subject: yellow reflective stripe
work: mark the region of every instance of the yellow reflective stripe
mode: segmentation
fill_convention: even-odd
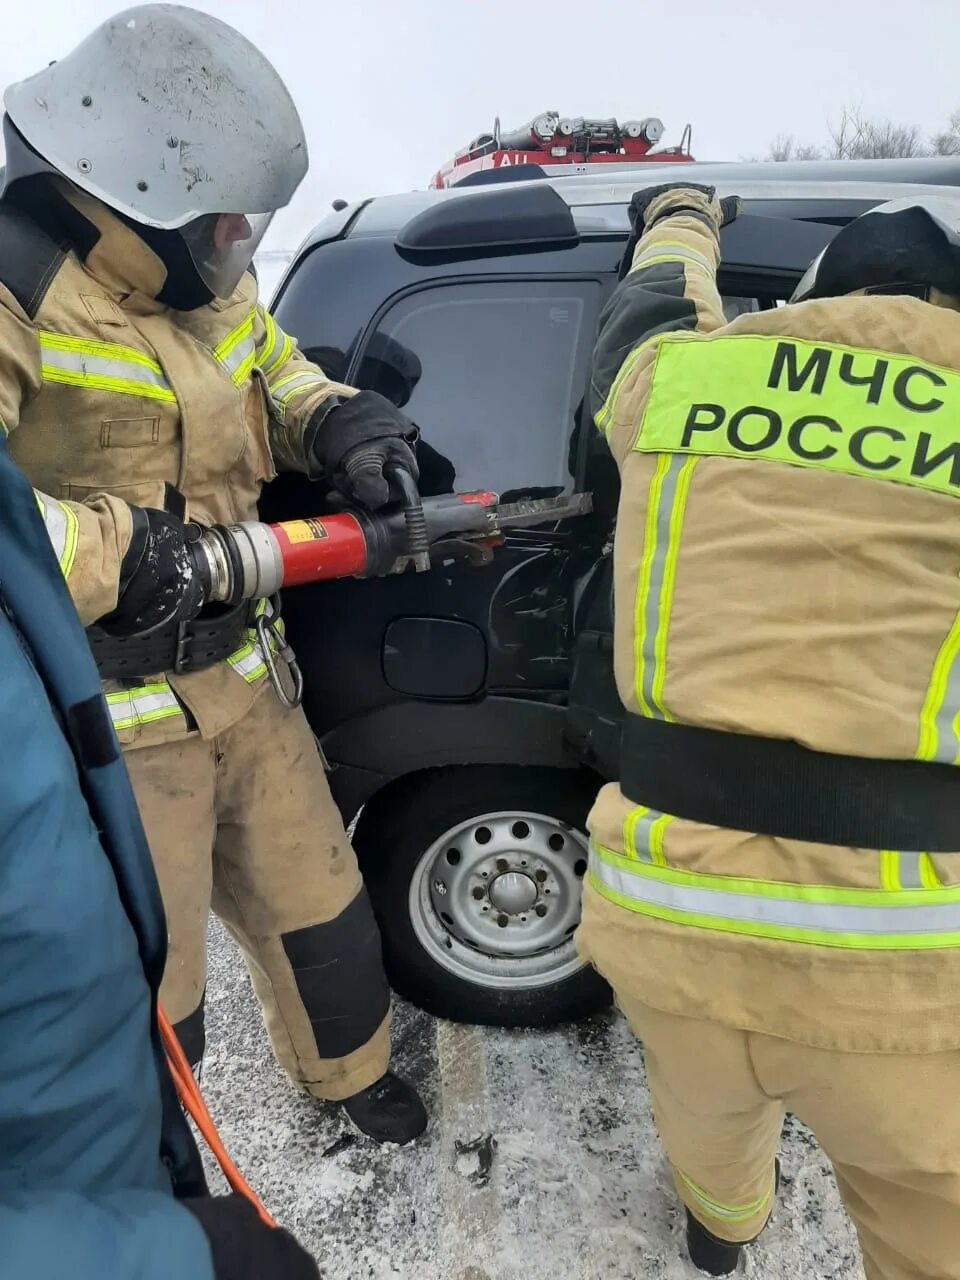
[[[214,353],[218,360],[225,361],[230,355],[245,338],[252,333],[254,313],[252,312],[214,348]]]
[[[79,539],[79,523],[75,512],[66,504],[34,490],[35,497],[63,576],[68,578],[75,562]]]
[[[39,331],[38,338],[42,351],[59,351],[121,361],[127,364],[137,365],[162,376],[163,372],[161,365],[141,351],[124,345],[83,338],[76,338],[49,331]]]
[[[747,1221],[763,1212],[771,1203],[773,1196],[773,1183],[768,1191],[751,1203],[741,1206],[730,1206],[713,1198],[701,1187],[680,1170],[675,1168],[676,1175],[684,1187],[707,1215],[715,1219],[734,1223]]]
[[[255,640],[250,640],[242,646],[233,654],[229,656],[227,660],[232,669],[236,671],[247,683],[254,683],[266,674],[266,665],[259,645]]]
[[[255,313],[251,312],[244,321],[228,334],[214,349],[214,354],[218,361],[230,375],[235,385],[240,385],[252,371],[256,356],[253,332]]]
[[[147,398],[175,404],[175,396],[166,380],[160,365],[139,351],[122,345],[78,338],[42,331],[38,334],[41,353],[41,375],[48,382]]]
[[[667,865],[663,846],[665,829],[674,820],[672,816],[643,806],[637,806],[627,815],[623,825],[623,837],[626,855],[632,858],[653,862],[659,865]]]
[[[697,460],[693,458],[686,458],[680,468],[669,516],[667,544],[665,548],[654,651],[654,672],[651,693],[652,701],[662,718],[672,720],[663,703],[663,691],[666,669],[666,652],[669,623],[672,607],[682,526],[693,470]]]
[[[316,372],[308,371],[288,374],[268,386],[274,413],[281,423],[285,422],[287,410],[291,401],[298,395],[315,387],[324,387],[328,385],[325,376]]]
[[[114,729],[118,732],[184,714],[181,705],[166,682],[160,682],[106,694],[106,700]]]
[[[922,888],[927,890],[941,888],[942,884],[929,854],[925,852],[903,851],[905,852],[883,851],[880,854],[880,882],[883,889],[891,891]]]
[[[75,373],[54,368],[43,364],[41,370],[44,381],[111,393],[142,397],[168,403],[176,403],[176,397],[172,392],[133,380],[109,376],[96,376],[86,373]]]
[[[921,886],[926,889],[937,889],[942,887],[942,883],[931,857],[928,853],[924,852],[919,855],[919,875]]]
[[[880,882],[883,889],[889,891],[896,891],[902,888],[899,877],[899,856],[896,851],[880,851]]]
[[[645,685],[646,620],[648,602],[651,596],[651,580],[656,557],[659,514],[663,486],[671,461],[668,455],[664,454],[657,458],[653,476],[648,490],[645,529],[635,609],[634,646],[635,690],[641,713],[648,717],[653,715],[645,695]]]
[[[277,326],[270,312],[260,307],[259,312],[265,331],[263,341],[257,348],[257,361],[262,371],[266,372],[267,361],[274,356],[277,344]]]
[[[714,337],[669,334],[660,338],[655,367],[634,448],[642,452],[665,452],[761,460],[910,485],[953,496],[960,496],[960,445],[955,424],[960,418],[960,372],[893,353],[847,347],[829,342],[814,343],[775,335],[730,335]]]
[[[645,534],[635,607],[635,693],[642,714],[648,717],[671,720],[662,700],[666,666],[666,647],[683,518],[695,460],[662,453],[657,459],[648,492]]]
[[[262,372],[267,378],[286,363],[292,353],[293,347],[292,339],[281,330],[269,312],[261,308],[260,312],[265,328],[265,336],[262,344],[257,348],[256,359]]]
[[[654,822],[651,827],[650,838],[650,847],[653,864],[663,866],[667,865],[663,847],[665,830],[668,825],[674,820],[672,815],[661,814]]]
[[[921,950],[960,946],[960,886],[895,891],[854,889],[794,884],[698,874],[625,857],[592,842],[588,878],[598,893],[626,909],[671,923],[742,935],[854,950]]]
[[[293,352],[293,341],[288,335],[284,334],[280,352],[276,358],[269,366],[265,373],[269,375],[279,368],[286,364]]]
[[[286,404],[293,396],[309,386],[315,384],[327,384],[327,379],[323,374],[308,369],[290,373],[267,385],[273,400]]]
[[[960,642],[960,613],[958,613],[936,656],[920,715],[919,739],[916,754],[917,759],[952,764],[960,763]]]
[[[896,884],[892,887],[900,889],[913,889],[917,888],[936,889],[943,886],[928,853],[915,851],[902,851],[895,855],[897,861]]]
[[[256,630],[252,628],[248,630],[248,640],[226,659],[228,663],[249,685],[255,683],[267,674],[267,668],[262,648],[258,640]],[[285,639],[285,626],[282,618],[276,617],[271,621],[268,639],[271,651],[274,656],[279,654],[281,641]],[[267,600],[259,600],[255,612],[255,618],[267,613],[272,619],[274,610]]]
[[[662,335],[654,335],[636,346],[625,359],[612,383],[603,405],[594,418],[596,426],[606,436],[623,383],[648,349],[661,340]]]

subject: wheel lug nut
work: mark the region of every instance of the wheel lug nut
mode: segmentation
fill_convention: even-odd
[[[536,906],[535,910],[538,917],[544,917],[547,913],[547,906],[541,903]]]
[[[499,858],[496,863],[497,869],[499,872],[504,873],[509,870],[509,864],[507,860],[503,858]]]
[[[500,915],[497,919],[497,923],[500,928],[506,928],[509,922],[507,915]]]
[[[475,900],[482,900],[485,896],[485,890],[480,886],[476,886],[471,892]]]
[[[536,871],[535,876],[538,882],[542,883],[546,881],[547,877],[547,873],[544,869],[540,869]]]

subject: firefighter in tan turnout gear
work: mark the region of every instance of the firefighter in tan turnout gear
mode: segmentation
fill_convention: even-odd
[[[960,1277],[960,644],[960,205],[899,203],[865,214],[840,231],[800,284],[792,304],[725,321],[717,288],[719,227],[739,210],[709,188],[678,184],[637,193],[631,206],[635,232],[622,278],[602,317],[592,376],[593,411],[620,467],[622,487],[614,549],[617,681],[626,712],[620,782],[602,790],[590,819],[592,847],[578,946],[607,978],[645,1050],[656,1120],[686,1210],[691,1257],[704,1271],[727,1275],[772,1212],[778,1139],[787,1110],[809,1125],[833,1162],[842,1197],[856,1225],[869,1280]]]
[[[367,506],[381,505],[390,496],[383,466],[390,460],[416,472],[413,426],[387,399],[336,384],[303,357],[258,301],[251,260],[274,211],[288,203],[307,170],[307,150],[297,111],[275,70],[243,36],[210,16],[177,5],[146,5],[112,17],[62,60],[7,90],[4,100],[5,181],[0,208],[0,411],[12,455],[30,478],[100,668],[157,867],[171,942],[161,998],[192,1062],[202,1058],[206,920],[211,903],[244,952],[277,1057],[295,1082],[317,1098],[341,1101],[354,1123],[377,1140],[408,1141],[423,1130],[427,1117],[414,1091],[389,1071],[389,1001],[377,927],[305,716],[283,704],[272,684],[289,696],[282,629],[277,612],[206,606],[188,551],[191,527],[252,518],[261,486],[278,468],[297,469]]]

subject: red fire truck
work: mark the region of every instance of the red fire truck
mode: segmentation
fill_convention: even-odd
[[[534,166],[551,175],[587,171],[600,164],[690,162],[691,125],[686,125],[679,146],[652,151],[663,135],[663,122],[655,116],[621,123],[614,119],[589,119],[581,117],[561,117],[555,110],[540,114],[518,130],[502,131],[497,117],[492,132],[481,134],[460,151],[432,177],[430,187],[441,189],[464,183],[489,180],[481,176],[497,170]]]

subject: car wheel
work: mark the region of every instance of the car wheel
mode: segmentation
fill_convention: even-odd
[[[433,770],[398,784],[362,812],[354,840],[381,929],[388,975],[396,991],[432,1014],[456,1021],[510,1027],[542,1027],[587,1016],[608,1006],[611,996],[606,983],[577,957],[572,938],[580,917],[581,886],[587,865],[586,817],[597,791],[596,781],[577,771],[524,767],[471,766]]]

